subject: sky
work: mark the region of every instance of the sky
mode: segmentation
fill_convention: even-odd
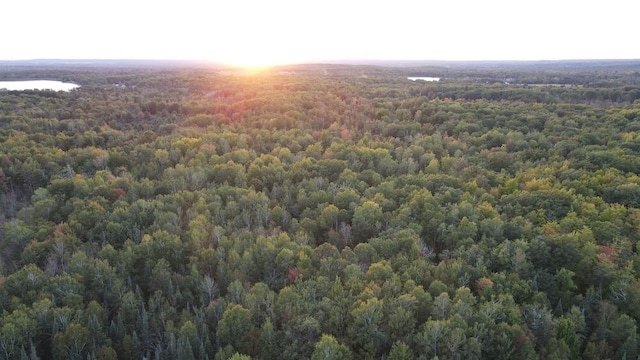
[[[234,65],[249,66],[344,60],[549,60],[572,59],[640,59],[636,25],[640,3],[630,0],[585,1],[563,0],[398,0],[389,1],[333,0],[81,0],[21,0],[3,1],[0,25],[0,60],[53,59],[169,59],[206,60]]]

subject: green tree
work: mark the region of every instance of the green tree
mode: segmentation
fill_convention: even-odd
[[[3,359],[13,359],[19,356],[21,349],[30,348],[30,344],[36,334],[37,328],[36,320],[32,318],[29,314],[21,310],[15,310],[9,314],[5,313],[1,318],[0,333],[0,353]]]
[[[383,301],[372,297],[371,299],[355,304],[350,313],[350,322],[348,328],[348,332],[352,347],[358,356],[379,356],[384,344],[386,335],[383,331]]]
[[[311,360],[348,360],[352,359],[352,355],[348,347],[339,343],[332,335],[328,335],[324,334],[321,338],[315,345],[314,351],[311,355]]]
[[[75,323],[71,323],[65,331],[58,333],[54,336],[55,352],[55,358],[60,359],[76,359],[80,360],[85,358],[91,341],[91,334],[89,330],[80,324]]]
[[[428,354],[432,357],[436,357],[443,354],[444,340],[447,335],[447,328],[445,320],[428,320],[423,326],[422,331],[418,336],[418,342],[421,347],[420,353],[421,352]]]
[[[381,207],[376,203],[372,201],[366,201],[355,209],[352,224],[352,233],[356,242],[362,242],[378,235],[383,228],[384,222],[384,215]]]
[[[43,291],[42,291],[47,284],[47,275],[39,268],[33,264],[29,264],[7,277],[4,282],[4,290],[7,296],[11,297],[14,296],[20,299],[21,303],[26,305],[30,305],[38,299],[38,297],[44,295]]]
[[[413,360],[414,356],[409,346],[403,342],[397,340],[392,346],[388,358],[390,360]]]
[[[238,304],[230,304],[224,312],[217,328],[216,335],[222,345],[231,345],[233,348],[246,354],[251,354],[253,349],[252,338],[253,334],[252,317],[251,311]]]
[[[275,329],[270,319],[267,319],[262,326],[260,330],[259,346],[260,352],[261,357],[267,360],[272,360],[279,359],[281,355],[281,345],[278,334]]]
[[[229,359],[230,360],[251,360],[251,357],[249,356],[238,353],[234,353]]]

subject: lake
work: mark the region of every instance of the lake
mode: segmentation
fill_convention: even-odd
[[[13,90],[44,90],[65,91],[69,91],[79,87],[79,85],[71,83],[65,83],[60,81],[46,80],[30,80],[28,81],[0,81],[0,89]]]
[[[408,79],[414,81],[418,80],[431,82],[435,82],[440,81],[440,78],[436,77],[408,77]]]

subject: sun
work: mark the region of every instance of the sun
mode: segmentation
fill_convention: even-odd
[[[219,56],[217,60],[225,65],[236,68],[259,71],[277,66],[295,64],[303,62],[305,60],[293,51],[288,51],[284,50],[280,47],[255,46],[247,49],[241,47],[237,47],[224,56]],[[216,60],[215,56],[212,60]]]
[[[303,30],[310,20],[306,16],[290,17],[290,11],[307,9],[296,1],[290,0],[277,0],[275,1],[235,1],[221,2],[218,12],[227,16],[222,16],[214,22],[205,21],[208,25],[194,36],[200,46],[200,50],[210,52],[208,58],[212,61],[239,68],[251,68],[255,69],[306,62],[314,58],[313,51],[308,51],[314,42],[314,38],[309,36],[309,32]]]
[[[210,60],[232,67],[249,69],[260,69],[283,65],[297,64],[307,62],[312,58],[310,52],[304,45],[305,43],[300,37],[291,35],[285,36],[281,33],[276,32],[272,29],[267,28],[260,31],[243,31],[239,29],[229,36],[219,38],[207,48]]]

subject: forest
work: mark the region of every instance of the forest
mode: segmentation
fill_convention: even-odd
[[[2,66],[0,80],[42,78],[74,82],[82,86],[69,92],[0,90],[0,359],[389,359],[635,359],[640,356],[638,330],[640,310],[640,62],[592,63],[398,66],[322,65],[290,66],[254,74],[200,66]],[[411,81],[406,76],[437,76],[439,82]]]

